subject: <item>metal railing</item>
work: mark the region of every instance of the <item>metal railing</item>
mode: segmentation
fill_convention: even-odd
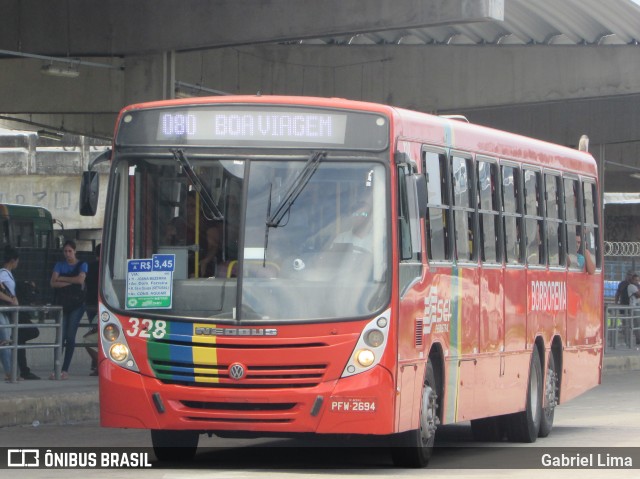
[[[0,324],[0,328],[6,328],[11,329],[12,342],[8,345],[0,346],[0,350],[7,349],[11,349],[12,358],[11,365],[10,382],[15,383],[18,379],[18,370],[17,357],[19,349],[53,348],[54,354],[54,373],[56,379],[60,379],[63,342],[62,325],[62,307],[58,306],[0,306],[0,313],[4,313],[9,319],[9,325],[4,325]],[[54,342],[41,342],[30,344],[18,344],[18,333],[20,329],[29,327],[46,328],[55,328],[55,338]],[[19,314],[24,312],[33,313],[38,313],[39,319],[31,324],[19,322]]]
[[[608,304],[605,311],[606,349],[615,349],[619,350],[626,349],[630,350],[637,346],[640,346],[640,316],[640,308],[636,307],[613,304]]]

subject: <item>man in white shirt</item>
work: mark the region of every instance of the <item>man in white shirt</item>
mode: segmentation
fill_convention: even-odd
[[[356,206],[351,215],[350,222],[350,228],[338,235],[334,240],[334,244],[349,244],[353,247],[353,251],[357,253],[371,253],[373,250],[373,240],[371,232],[372,228],[371,215],[371,204],[361,201]]]
[[[629,305],[634,307],[640,306],[640,276],[637,274],[633,274],[632,278],[627,288],[629,299]]]

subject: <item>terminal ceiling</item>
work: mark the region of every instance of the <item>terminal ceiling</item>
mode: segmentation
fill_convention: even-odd
[[[4,93],[0,100],[0,127],[23,129],[47,128],[105,138],[110,137],[117,112],[126,104],[175,96],[177,85],[197,85],[193,93],[274,93],[335,96],[382,102],[429,112],[466,114],[470,121],[574,146],[582,132],[590,135],[593,155],[605,166],[605,189],[612,191],[639,191],[640,180],[629,179],[640,165],[640,0],[269,0],[192,0],[186,3],[167,0],[47,0],[0,0],[4,20],[0,35],[0,85]],[[48,63],[78,70],[78,78],[42,76],[41,68]]]

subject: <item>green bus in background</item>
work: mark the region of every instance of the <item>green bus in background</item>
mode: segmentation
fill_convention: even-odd
[[[58,236],[61,231],[54,232],[54,220],[50,212],[44,207],[28,205],[0,203],[0,257],[4,251],[5,245],[9,244],[17,248],[20,253],[20,262],[14,273],[16,281],[33,281],[38,291],[34,299],[38,304],[47,304],[53,302],[53,292],[49,285],[53,265],[62,258]]]
[[[45,249],[54,247],[53,219],[51,213],[45,208],[36,206],[13,204],[0,204],[0,246],[3,250],[5,245],[9,244],[15,247],[19,248],[23,247]]]

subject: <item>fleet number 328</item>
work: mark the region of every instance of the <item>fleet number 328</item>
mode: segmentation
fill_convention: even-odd
[[[130,318],[129,321],[130,329],[127,330],[127,335],[131,337],[151,338],[160,339],[164,337],[167,333],[166,328],[167,326],[166,321],[161,320],[153,321],[149,319]]]

